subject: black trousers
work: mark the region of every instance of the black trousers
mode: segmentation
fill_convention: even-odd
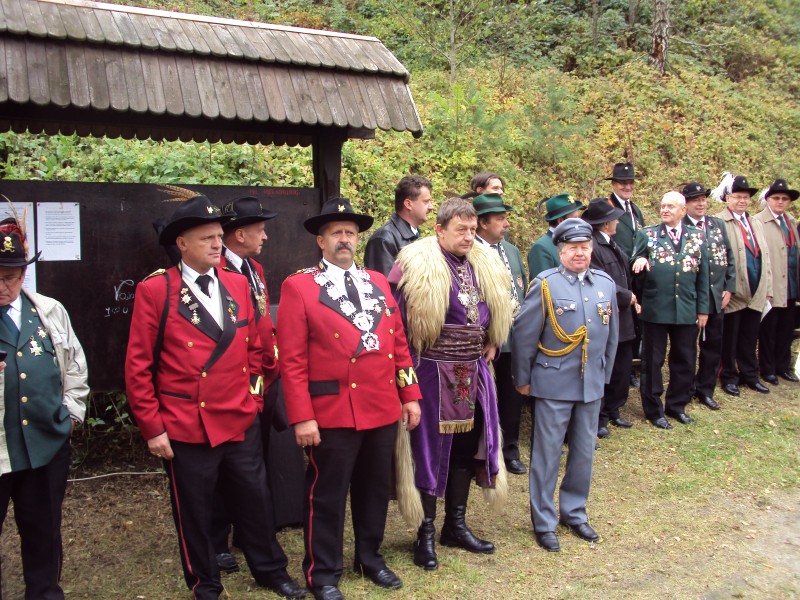
[[[232,520],[225,506],[223,490],[218,487],[214,499],[212,514],[212,538],[215,554],[226,553],[230,552],[229,542]],[[270,433],[272,429],[272,421],[273,417],[272,410],[268,409],[265,401],[265,409],[259,416],[261,427],[262,455],[266,469],[268,463],[267,458],[267,450],[269,446]],[[234,531],[234,540],[238,543],[238,534]],[[269,508],[274,517],[274,511],[271,501]],[[269,482],[267,477],[266,485],[269,493]]]
[[[212,518],[214,494],[219,485],[227,511],[237,530],[237,536],[251,572],[257,583],[266,585],[284,582],[289,579],[286,569],[288,561],[276,537],[262,452],[260,422],[257,417],[245,433],[245,439],[240,442],[227,442],[213,448],[208,444],[170,442],[176,458],[163,462],[169,478],[173,513],[186,583],[197,600],[217,600],[222,588],[212,540]]]
[[[663,417],[667,413],[673,414],[683,412],[690,399],[690,390],[694,375],[697,347],[697,325],[660,324],[642,321],[643,331],[642,364],[640,393],[645,417],[650,421]],[[661,402],[661,396],[664,392],[662,370],[665,361],[668,339],[669,341],[669,382],[665,398],[665,408]]]
[[[304,530],[305,552],[303,571],[309,587],[337,585],[343,571],[343,534],[347,495],[349,488],[355,543],[355,563],[370,573],[386,568],[385,561],[380,553],[391,490],[391,473],[397,423],[377,428],[359,431],[352,428],[338,428],[320,429],[321,442],[319,446],[306,448],[309,462],[306,472]]]
[[[13,499],[15,519],[21,540],[21,553],[26,600],[64,600],[64,594],[59,584],[62,561],[62,541],[61,534],[62,508],[71,457],[71,449],[68,439],[47,466],[10,473],[0,476],[0,532],[8,511],[9,501]]]
[[[606,427],[611,419],[618,418],[620,409],[626,404],[630,387],[630,380],[634,347],[638,343],[634,340],[619,342],[612,369],[611,381],[604,386],[604,395],[601,405],[598,427]]]
[[[698,344],[699,350],[698,366],[693,385],[692,394],[700,394],[713,398],[716,382],[720,372],[724,325],[724,314],[720,313],[708,314],[708,319],[705,329],[700,331]]]
[[[791,372],[791,347],[794,330],[794,299],[789,299],[786,307],[773,307],[760,323],[758,339],[758,347],[759,369],[762,376]]]
[[[722,349],[722,367],[720,378],[722,384],[755,383],[759,381],[758,374],[758,365],[756,352],[761,316],[759,311],[746,308],[730,313],[725,313],[724,318]]]
[[[511,378],[511,352],[499,353],[497,360],[493,362],[497,390],[499,421],[503,434],[503,456],[506,461],[520,459],[519,444],[519,434],[522,410],[527,398],[518,393]]]

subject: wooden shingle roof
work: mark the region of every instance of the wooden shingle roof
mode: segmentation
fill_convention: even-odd
[[[0,130],[71,133],[174,140],[308,144],[322,129],[339,128],[348,137],[369,137],[375,129],[409,131],[416,137],[422,134],[422,126],[408,86],[409,72],[377,38],[73,0],[0,0]]]

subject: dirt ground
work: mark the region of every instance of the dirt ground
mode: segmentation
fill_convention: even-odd
[[[625,416],[636,421],[633,430],[615,430],[596,455],[593,492],[589,504],[592,523],[604,538],[595,545],[586,544],[562,528],[558,532],[563,551],[553,555],[540,550],[533,539],[527,501],[527,477],[511,476],[511,499],[502,514],[491,513],[476,492],[472,494],[467,518],[477,534],[496,543],[496,554],[478,557],[456,549],[439,548],[440,569],[426,573],[412,564],[410,552],[413,533],[407,529],[392,505],[383,549],[388,562],[406,584],[401,591],[385,592],[347,570],[340,587],[348,598],[436,599],[441,598],[771,598],[800,598],[800,492],[796,473],[785,473],[786,483],[762,487],[706,485],[675,487],[690,464],[675,451],[701,437],[726,436],[726,420],[750,419],[757,396],[726,412],[692,408],[699,424],[662,434],[645,423],[635,407]],[[65,561],[62,583],[68,598],[102,600],[166,600],[190,598],[182,578],[165,477],[158,470],[160,464],[144,455],[137,439],[131,439],[127,465],[104,457],[81,469],[90,473],[121,471],[150,472],[70,482],[64,508]],[[10,513],[0,541],[3,599],[23,598],[18,540]],[[246,568],[240,573],[223,577],[227,592],[221,597],[236,600],[275,597],[256,587]],[[303,546],[299,529],[290,529],[278,535],[290,559],[290,573],[299,580]],[[775,406],[797,422],[798,393],[794,392]],[[352,563],[352,533],[348,527],[345,542],[345,567]],[[641,468],[631,464],[631,452],[641,453]],[[774,424],[779,417],[766,414],[762,418]]]

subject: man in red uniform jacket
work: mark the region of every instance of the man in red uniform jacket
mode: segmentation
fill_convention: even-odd
[[[410,431],[419,423],[419,392],[400,316],[383,274],[358,268],[353,261],[359,233],[372,225],[373,217],[354,213],[348,199],[336,198],[325,203],[320,215],[305,220],[304,227],[315,236],[324,257],[318,266],[294,274],[283,283],[278,314],[278,341],[281,353],[280,365],[289,421],[293,425],[297,444],[305,448],[309,459],[306,480],[304,536],[306,551],[303,567],[308,585],[316,599],[335,600],[343,598],[337,586],[343,570],[342,544],[346,499],[349,488],[355,540],[355,569],[383,588],[400,588],[403,582],[388,568],[380,552],[391,488],[392,455],[400,417]]]
[[[194,196],[180,204],[159,235],[161,245],[175,244],[182,255],[180,265],[147,278],[137,288],[126,360],[126,383],[128,398],[151,454],[162,459],[170,481],[170,491],[185,580],[197,600],[216,600],[223,589],[210,538],[212,500],[218,481],[240,534],[241,545],[257,583],[285,597],[302,597],[306,593],[286,574],[287,559],[276,540],[269,511],[258,414],[263,405],[261,349],[247,283],[243,276],[218,269],[222,247],[222,223],[230,218],[203,196]]]

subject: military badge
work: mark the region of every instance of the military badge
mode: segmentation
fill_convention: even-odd
[[[43,348],[39,344],[32,336],[30,342],[30,352],[35,356],[39,356],[43,353]]]
[[[185,287],[180,290],[181,298],[181,300],[183,303],[188,305],[191,301],[191,297],[189,294],[189,289]]]
[[[611,311],[611,302],[597,302],[597,313],[601,318],[603,325],[609,325],[610,321]]]
[[[40,325],[37,329],[37,335],[41,338],[46,338],[48,334],[47,333]]]

